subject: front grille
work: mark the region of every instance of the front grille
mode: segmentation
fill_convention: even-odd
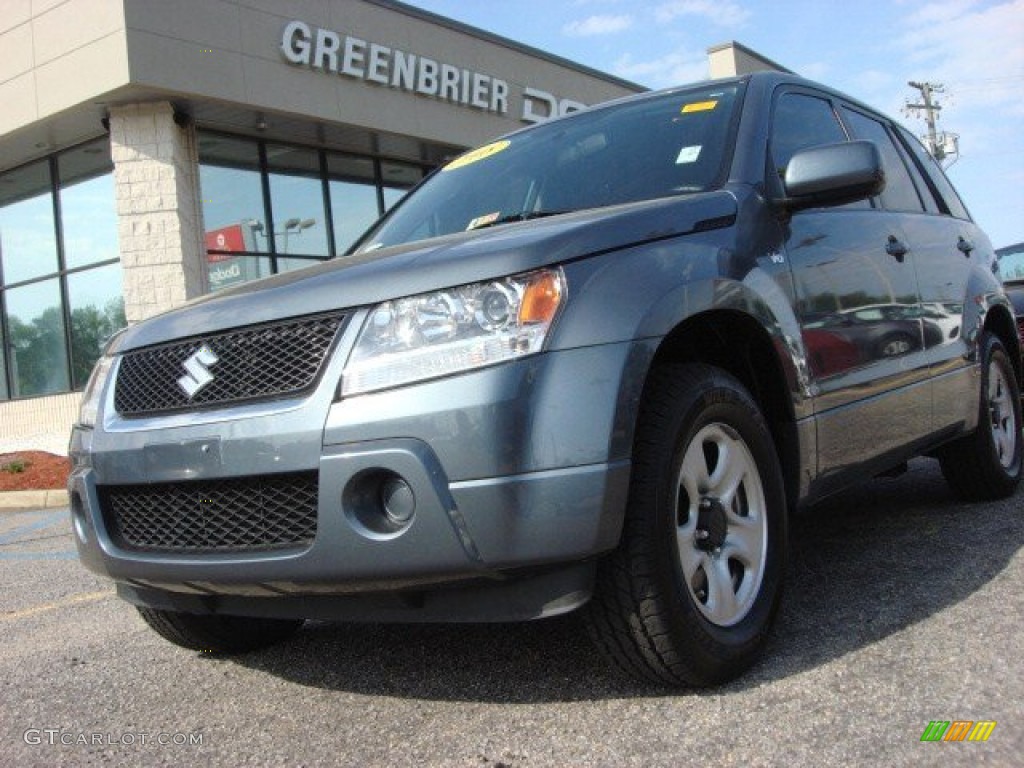
[[[261,550],[311,544],[317,531],[318,484],[316,471],[250,478],[184,482],[172,484],[117,486],[99,486],[98,491],[101,510],[107,529],[115,543],[123,549],[151,552],[229,552]]]
[[[297,319],[284,323],[246,328],[128,352],[121,361],[115,392],[115,408],[122,416],[135,416],[192,408],[242,403],[255,400],[300,394],[314,386],[345,316],[335,314]],[[179,384],[179,380],[191,376],[184,365],[205,346],[217,358],[215,363],[201,362],[202,387],[190,397]]]

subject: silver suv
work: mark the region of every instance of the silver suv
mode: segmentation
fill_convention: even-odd
[[[330,263],[227,290],[131,328],[113,340],[92,377],[72,440],[72,514],[81,560],[109,578],[159,634],[187,648],[238,652],[281,641],[310,617],[354,621],[495,621],[533,619],[582,609],[597,644],[618,667],[660,683],[710,685],[740,675],[763,647],[782,594],[790,512],[925,453],[937,457],[954,493],[969,499],[1013,494],[1021,475],[1020,344],[991,247],[936,164],[906,130],[847,96],[789,75],[761,74],[631,97],[521,131],[457,158],[429,177],[344,257]]]

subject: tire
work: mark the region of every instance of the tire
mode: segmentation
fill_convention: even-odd
[[[987,331],[979,342],[981,377],[978,427],[974,432],[943,447],[938,454],[943,475],[955,494],[965,500],[995,500],[1012,495],[1020,482],[1022,462],[1021,431],[1022,424],[1020,394],[1012,364],[999,338]]]
[[[289,620],[185,613],[159,609],[137,607],[139,614],[150,627],[165,639],[183,648],[211,653],[239,653],[256,650],[278,643],[293,635],[303,624],[303,620]]]
[[[912,337],[906,334],[900,333],[896,333],[882,339],[876,346],[876,358],[896,357],[907,354],[921,345]]]
[[[620,546],[599,563],[595,595],[584,612],[592,640],[616,667],[636,677],[668,685],[710,686],[734,679],[752,665],[763,649],[782,594],[787,539],[786,504],[779,461],[768,427],[754,400],[737,380],[720,369],[700,364],[660,366],[651,373],[639,414],[628,505]]]

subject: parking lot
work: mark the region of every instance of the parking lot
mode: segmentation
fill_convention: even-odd
[[[490,766],[655,765],[1019,765],[1024,741],[1024,515],[1020,497],[984,505],[963,505],[951,497],[933,461],[919,460],[901,478],[881,479],[828,502],[794,522],[788,590],[768,655],[753,671],[734,684],[710,692],[666,691],[623,680],[605,669],[573,617],[526,625],[444,626],[308,625],[291,643],[244,657],[216,657],[179,650],[149,631],[106,582],[87,573],[76,561],[65,509],[0,513],[0,638],[3,642],[0,759],[6,765],[412,765]],[[988,742],[921,742],[923,730],[933,721],[996,721]]]

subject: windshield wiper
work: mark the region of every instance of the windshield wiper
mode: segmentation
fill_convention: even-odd
[[[530,220],[569,213],[569,210],[551,210],[549,211],[541,211],[521,212],[505,216],[470,227],[469,231],[487,228],[503,224]]]

